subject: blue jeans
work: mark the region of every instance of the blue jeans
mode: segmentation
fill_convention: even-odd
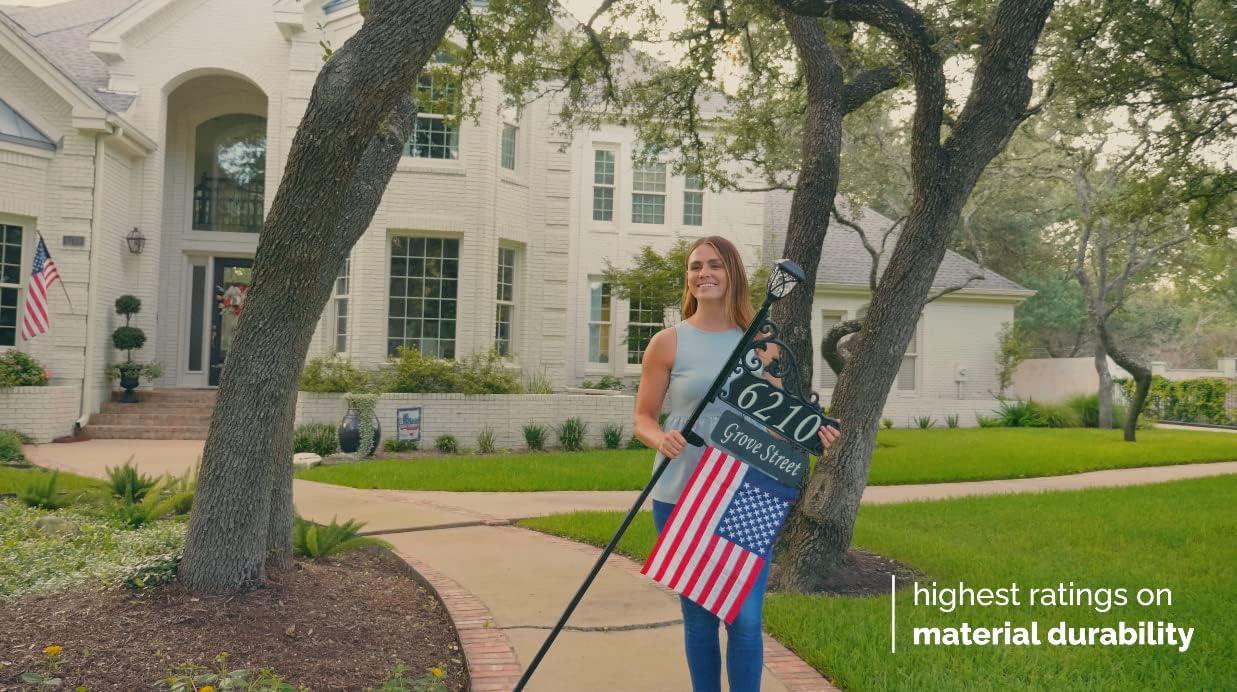
[[[759,692],[763,664],[762,609],[769,566],[766,562],[734,621],[727,626],[728,638],[726,661],[731,692]],[[684,635],[687,661],[693,692],[720,692],[721,663],[719,629],[720,618],[689,599],[680,597],[684,626]],[[661,533],[673,509],[673,504],[653,501],[653,517],[656,530]]]

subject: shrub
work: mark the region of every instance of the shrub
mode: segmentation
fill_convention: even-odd
[[[934,419],[929,415],[925,416],[917,416],[914,420],[917,426],[921,429],[927,429],[933,427],[935,423]]]
[[[477,352],[458,362],[457,371],[458,392],[466,394],[507,394],[520,393],[522,388],[517,371],[507,366],[496,350],[492,349],[485,353]]]
[[[945,417],[945,421],[948,428],[954,429],[959,427],[959,415],[955,413],[951,414],[947,414]]]
[[[0,353],[0,388],[4,388],[20,386],[45,386],[49,383],[50,375],[46,368],[35,359],[27,354],[15,349],[10,349]]]
[[[1048,428],[1067,428],[1080,426],[1080,417],[1070,406],[1063,404],[1047,404],[1039,403],[1035,405],[1041,418]]]
[[[28,480],[26,484],[19,490],[18,497],[26,506],[36,508],[52,510],[60,508],[62,504],[56,498],[56,485],[58,478],[58,470],[48,474],[40,474]]]
[[[1002,419],[998,416],[987,416],[980,414],[976,414],[977,425],[982,428],[987,428],[1002,427],[1003,425]]]
[[[1222,424],[1227,421],[1226,398],[1231,385],[1228,380],[1221,378],[1197,378],[1188,380],[1172,381],[1160,375],[1153,375],[1144,408],[1144,413],[1159,419]],[[1121,387],[1127,401],[1132,399],[1136,383],[1132,378],[1123,378],[1116,381]]]
[[[529,376],[524,386],[525,392],[531,394],[552,394],[554,390],[552,384],[547,376],[543,371]]]
[[[587,431],[587,424],[581,419],[577,417],[573,417],[566,420],[558,429],[558,440],[563,450],[568,451],[580,451],[584,449],[585,445],[585,438]]]
[[[523,434],[526,444],[531,451],[538,451],[544,449],[546,437],[546,426],[532,422],[525,424],[522,428]]]
[[[383,449],[388,452],[397,453],[417,451],[419,444],[415,441],[402,441],[392,438],[388,438],[383,443]]]
[[[110,483],[113,496],[129,503],[136,503],[141,501],[156,482],[153,478],[140,473],[131,463],[132,458],[119,468],[105,467]]]
[[[1082,426],[1093,428],[1098,427],[1099,419],[1099,401],[1098,394],[1090,394],[1088,395],[1079,395],[1071,398],[1066,405],[1076,413]],[[1119,402],[1113,401],[1113,419],[1115,425],[1120,425],[1125,416],[1125,407]]]
[[[388,392],[447,393],[459,391],[458,376],[456,364],[450,361],[427,357],[415,348],[400,347],[397,351],[396,357],[384,375],[382,390]]]
[[[619,391],[623,390],[625,387],[621,380],[615,377],[608,375],[603,375],[596,383],[588,380],[581,383],[581,388],[590,389],[612,390]]]
[[[337,357],[321,357],[311,359],[302,370],[298,389],[306,392],[337,393],[367,391],[370,387],[370,377],[365,371],[353,365],[349,359]]]
[[[119,350],[128,351],[141,349],[144,345],[146,337],[142,329],[130,326],[120,326],[112,333],[112,340],[114,347]]]
[[[435,448],[440,452],[450,454],[458,451],[458,443],[455,437],[449,434],[444,434],[435,438]]]
[[[1040,413],[1038,406],[1030,400],[1001,400],[997,414],[1003,427],[1046,427],[1046,423]]]
[[[648,449],[647,445],[646,445],[637,437],[634,434],[628,441],[626,448],[630,450],[633,449]]]
[[[494,431],[488,427],[483,427],[478,434],[477,439],[478,451],[481,453],[492,453],[496,451],[496,441]]]
[[[340,525],[334,517],[329,525],[323,525],[303,519],[299,515],[294,518],[293,551],[297,555],[314,559],[318,559],[360,548],[370,547],[391,548],[390,544],[379,538],[359,535],[359,531],[366,524],[351,519]]]
[[[881,419],[881,427],[884,429],[891,429],[894,427],[894,423],[892,419],[886,418]]]
[[[0,465],[25,466],[29,464],[24,454],[22,447],[24,439],[21,434],[13,430],[0,429]]]
[[[179,489],[176,480],[165,476],[147,490],[143,499],[139,502],[124,502],[116,511],[117,517],[123,525],[132,528],[138,528],[154,522],[168,515],[186,513],[192,504],[193,492]]]
[[[325,457],[340,451],[336,426],[324,423],[307,423],[297,427],[294,433],[293,448],[293,453],[312,453]]]
[[[608,449],[618,449],[621,444],[624,430],[624,426],[620,424],[607,423],[603,429],[603,434],[604,446]]]

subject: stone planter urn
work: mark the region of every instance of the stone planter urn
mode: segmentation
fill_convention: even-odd
[[[139,401],[135,389],[139,386],[140,382],[141,366],[127,367],[123,365],[119,367],[120,373],[119,383],[123,390],[124,390],[119,400],[122,403],[138,403]]]
[[[381,434],[381,427],[376,415],[371,418],[374,431],[372,443],[368,450],[358,451],[361,436],[360,425],[360,415],[356,408],[349,408],[344,417],[337,431],[341,451],[345,453],[356,454],[361,457],[371,456],[377,448]]]

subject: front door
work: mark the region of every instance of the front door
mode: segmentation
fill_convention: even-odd
[[[210,362],[208,381],[209,386],[217,386],[226,357],[231,348],[248,288],[252,280],[252,259],[222,258],[216,257],[213,263],[214,268],[213,281],[214,299],[211,320]]]

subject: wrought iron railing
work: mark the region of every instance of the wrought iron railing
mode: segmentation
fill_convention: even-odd
[[[262,186],[255,188],[243,188],[230,179],[203,176],[200,182],[194,187],[193,210],[193,230],[237,231],[259,233],[263,222],[264,200],[264,190]]]

